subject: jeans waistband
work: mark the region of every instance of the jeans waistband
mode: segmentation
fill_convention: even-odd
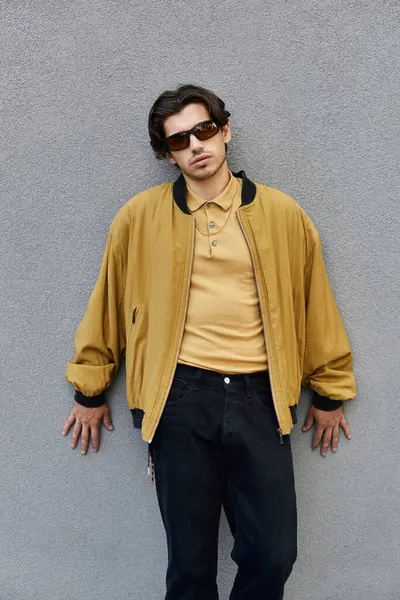
[[[244,389],[249,392],[252,389],[261,389],[270,387],[269,372],[266,370],[260,372],[245,374],[239,374],[223,373],[182,364],[178,364],[174,375],[178,377],[195,379],[197,383],[201,383],[207,385],[224,389],[228,385],[237,389]]]

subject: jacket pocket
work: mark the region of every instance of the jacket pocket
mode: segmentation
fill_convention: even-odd
[[[131,317],[127,339],[127,348],[132,341],[133,336],[135,332],[137,329],[139,312],[138,311],[138,307],[136,306],[131,310],[130,315]]]
[[[146,338],[143,325],[143,312],[140,306],[134,306],[130,313],[130,319],[129,330],[127,335],[126,354],[126,383],[129,408],[143,408],[140,402],[140,398],[142,386],[143,371],[146,347]]]

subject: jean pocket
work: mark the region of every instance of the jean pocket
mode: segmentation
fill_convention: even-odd
[[[173,381],[166,403],[166,407],[171,406],[175,406],[182,403],[189,395],[192,389],[192,380],[183,380],[175,378]]]
[[[269,388],[265,388],[253,391],[253,396],[256,402],[260,407],[269,412],[275,412],[271,389]]]

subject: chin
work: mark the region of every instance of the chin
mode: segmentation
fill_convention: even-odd
[[[214,176],[217,170],[217,169],[204,166],[206,167],[199,168],[186,174],[188,174],[192,179],[195,179],[202,180],[210,178]]]
[[[189,177],[193,179],[204,180],[213,177],[217,172],[221,166],[222,165],[208,164],[201,167],[195,167],[197,166],[189,167],[184,170],[182,169],[183,173]]]

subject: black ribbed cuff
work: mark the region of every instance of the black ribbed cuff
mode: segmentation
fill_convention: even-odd
[[[319,394],[315,392],[312,398],[312,404],[316,409],[327,411],[331,411],[335,410],[339,408],[343,405],[343,401],[339,400],[333,400],[327,397],[320,396]]]
[[[94,396],[90,397],[85,395],[77,390],[75,390],[74,398],[77,403],[81,405],[89,408],[93,408],[101,406],[106,402],[105,394],[104,393]]]
[[[135,429],[141,429],[142,423],[144,416],[144,411],[141,409],[131,409],[131,412],[133,420],[133,424]]]

